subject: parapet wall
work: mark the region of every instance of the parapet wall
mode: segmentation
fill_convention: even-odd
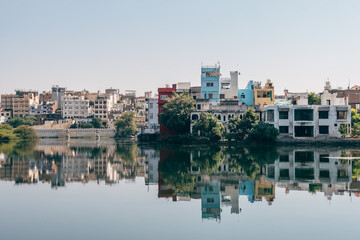
[[[43,138],[64,138],[68,137],[73,138],[81,138],[102,137],[115,137],[115,129],[97,129],[91,128],[93,129],[35,129],[40,137]]]

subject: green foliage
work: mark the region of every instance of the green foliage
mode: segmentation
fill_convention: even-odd
[[[219,165],[225,160],[225,156],[222,152],[220,148],[216,146],[213,146],[208,148],[197,150],[193,150],[192,153],[192,165],[200,168],[201,173],[204,174],[210,174],[217,170]]]
[[[358,122],[356,122],[352,124],[352,135],[355,136],[359,136],[360,134],[360,123]]]
[[[194,176],[191,175],[190,170],[190,156],[189,152],[180,150],[178,149],[174,151],[169,149],[164,148],[162,151],[164,157],[159,163],[158,167],[160,174],[161,172],[162,179],[166,186],[175,194],[179,193],[188,196],[191,191],[193,190],[195,185]]]
[[[13,127],[8,124],[0,124],[0,141],[7,141],[16,140],[19,138],[14,134],[13,130]]]
[[[36,120],[36,118],[31,116],[29,116],[25,118],[15,117],[17,118],[10,118],[6,123],[10,125],[14,128],[16,128],[22,125],[33,126],[35,124]]]
[[[308,96],[308,104],[311,105],[320,105],[321,103],[321,97],[317,95],[313,92],[309,93],[308,92],[307,98]]]
[[[341,124],[339,128],[339,131],[341,135],[341,138],[345,138],[347,135],[348,130],[347,132],[347,126],[345,124]]]
[[[354,123],[359,123],[360,121],[360,113],[359,115],[356,109],[351,109],[351,121],[352,125]]]
[[[102,124],[102,120],[98,118],[92,118],[92,121],[88,123],[78,122],[80,123],[75,123],[70,126],[70,128],[74,129],[75,128],[105,128]]]
[[[201,113],[200,119],[196,121],[192,129],[195,136],[199,136],[207,138],[211,141],[217,141],[221,140],[222,135],[225,131],[225,130],[224,126],[220,123],[216,117],[209,115],[211,114]]]
[[[37,132],[32,128],[26,125],[22,125],[18,127],[13,132],[22,140],[33,140],[38,138]]]
[[[228,139],[243,140],[246,136],[252,129],[254,125],[258,122],[258,117],[255,113],[255,112],[254,108],[249,108],[244,114],[242,119],[239,117],[230,118],[228,128],[229,128],[230,134],[228,135]]]
[[[93,125],[93,128],[104,128],[104,126],[102,124],[102,120],[98,118],[92,118],[91,124]]]
[[[249,140],[257,141],[261,141],[267,143],[272,143],[276,142],[276,139],[279,133],[277,129],[274,127],[268,124],[263,122],[259,122],[259,123],[255,125],[251,131],[249,132],[248,137]]]
[[[115,153],[117,156],[121,158],[121,160],[127,163],[135,163],[136,161],[137,149],[137,145],[134,143],[130,144],[119,144],[116,146]]]
[[[186,93],[182,93],[180,94],[174,93],[173,97],[165,100],[161,114],[159,116],[159,120],[161,124],[162,124],[170,130],[174,130],[178,134],[184,134],[189,133],[190,127],[190,115],[194,108],[195,100]]]
[[[135,121],[135,114],[132,112],[124,112],[120,117],[115,123],[115,124],[117,131],[117,137],[125,137],[134,136],[137,132],[137,127]]]

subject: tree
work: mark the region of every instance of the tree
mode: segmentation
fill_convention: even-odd
[[[209,140],[213,141],[217,141],[221,140],[222,135],[225,131],[225,130],[224,126],[220,123],[216,117],[209,115],[211,114],[201,113],[200,119],[196,121],[192,129],[194,135],[209,138]]]
[[[0,124],[0,142],[5,141],[15,140],[19,138],[14,134],[13,129],[13,127],[8,124]]]
[[[104,126],[102,124],[102,120],[99,118],[92,118],[91,124],[92,124],[94,128],[104,128]]]
[[[120,137],[127,137],[135,135],[137,132],[137,127],[135,121],[135,114],[132,112],[124,112],[120,117],[115,123],[115,124],[117,131],[117,136]]]
[[[317,95],[313,92],[310,93],[309,92],[307,96],[308,100],[308,104],[311,105],[320,105],[321,103],[321,97]]]
[[[13,132],[22,140],[33,140],[38,138],[37,132],[32,128],[26,125],[22,125],[18,127]]]
[[[17,127],[22,125],[33,126],[37,118],[29,116],[25,118],[22,118],[18,117],[9,119],[6,123],[12,126],[13,128],[17,128]]]
[[[249,132],[248,137],[249,140],[257,141],[261,141],[267,143],[274,143],[276,140],[279,133],[277,129],[271,125],[263,122],[259,122],[259,123],[255,125],[251,131]]]
[[[167,129],[174,130],[178,134],[184,134],[189,133],[190,129],[190,115],[194,108],[195,100],[190,96],[186,93],[179,94],[175,93],[172,98],[166,99],[162,109],[161,115],[160,113],[159,118],[160,123],[164,125]]]
[[[357,111],[356,109],[351,109],[351,120],[352,132],[352,136],[359,136],[360,134],[360,116]]]
[[[248,108],[250,109],[246,110],[244,114],[242,119],[239,117],[230,118],[228,127],[230,132],[231,133],[229,137],[230,139],[243,140],[248,133],[250,132],[254,125],[258,122],[258,117],[256,113],[255,115],[255,111],[254,108]]]

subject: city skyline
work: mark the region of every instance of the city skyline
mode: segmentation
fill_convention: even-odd
[[[20,1],[14,2],[0,1],[0,26],[2,30],[0,37],[0,64],[1,94],[12,92],[16,89],[48,90],[53,85],[60,85],[70,89],[95,91],[111,87],[119,89],[135,89],[140,94],[146,91],[156,92],[157,87],[179,82],[191,82],[192,86],[200,85],[200,65],[221,63],[222,76],[228,76],[230,70],[238,70],[241,74],[239,78],[239,87],[244,88],[249,80],[265,82],[269,77],[274,83],[275,91],[278,95],[286,88],[292,91],[322,91],[325,81],[329,79],[333,87],[346,87],[358,84],[360,73],[356,64],[360,49],[356,43],[360,40],[360,34],[355,30],[360,20],[358,13],[360,5],[357,1],[338,2],[334,1],[302,1],[297,3],[284,1],[256,1],[250,2],[240,1],[203,1],[178,3],[163,1],[142,2],[118,1],[98,2],[94,1],[58,2],[36,1]]]

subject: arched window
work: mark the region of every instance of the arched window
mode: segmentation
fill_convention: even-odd
[[[192,120],[198,120],[198,118],[199,118],[197,114],[193,114],[195,115],[192,115]]]
[[[218,120],[221,120],[221,115],[219,113],[218,117]]]

